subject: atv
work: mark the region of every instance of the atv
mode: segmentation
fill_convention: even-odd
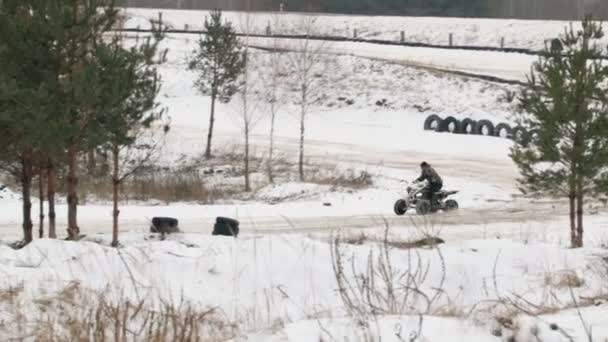
[[[459,192],[457,191],[447,191],[443,190],[435,194],[436,204],[435,202],[432,206],[430,201],[424,198],[424,195],[427,188],[426,183],[422,182],[418,182],[407,187],[405,197],[395,202],[394,207],[394,212],[399,216],[405,215],[407,211],[411,208],[415,209],[418,215],[427,215],[441,210],[446,212],[455,210],[459,208],[458,202],[452,199],[446,199],[450,196]]]

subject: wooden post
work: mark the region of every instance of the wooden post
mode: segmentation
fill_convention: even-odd
[[[356,28],[354,29],[353,30],[353,38],[357,39],[356,38],[358,37],[358,33]]]
[[[453,33],[450,33],[449,36],[449,46],[452,47],[453,45]]]
[[[502,37],[501,36],[500,47],[504,49],[505,45],[505,39],[506,38]]]
[[[158,14],[158,18],[159,26],[162,22],[163,13],[159,11]]]
[[[400,33],[400,41],[401,43],[405,43],[405,33],[406,32],[402,31]]]
[[[270,25],[271,24],[267,25],[266,30],[266,34],[267,36],[271,36],[271,29]]]

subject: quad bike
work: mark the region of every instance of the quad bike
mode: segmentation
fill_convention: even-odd
[[[458,202],[452,199],[446,199],[450,196],[459,192],[457,191],[447,191],[443,190],[435,194],[436,203],[432,206],[430,200],[423,198],[427,188],[426,183],[419,182],[407,187],[407,192],[404,198],[397,201],[394,205],[394,212],[399,216],[405,215],[405,213],[411,208],[415,208],[417,215],[425,215],[436,212],[440,210],[446,211],[452,211],[458,209]]]

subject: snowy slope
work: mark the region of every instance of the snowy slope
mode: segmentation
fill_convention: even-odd
[[[331,332],[357,340],[358,329],[347,329],[356,323],[344,319],[346,312],[338,293],[332,266],[331,247],[327,239],[313,239],[300,235],[274,235],[248,234],[239,239],[194,235],[172,236],[166,241],[157,241],[146,234],[127,234],[121,238],[125,247],[118,250],[108,247],[108,235],[93,236],[80,243],[51,240],[38,240],[21,250],[16,251],[0,245],[0,271],[4,275],[1,284],[4,288],[24,284],[23,299],[36,298],[41,287],[48,293],[59,291],[67,284],[77,281],[82,287],[106,292],[106,297],[136,300],[144,298],[154,301],[177,302],[184,299],[201,307],[218,307],[231,319],[242,324],[242,331],[258,331],[278,320],[286,324],[284,332],[288,337],[287,341],[317,341],[316,335],[328,333],[316,329],[313,322],[305,322],[313,317]],[[464,242],[448,242],[440,250],[420,249],[413,253],[405,249],[394,248],[389,251],[395,272],[406,270],[409,262],[416,264],[419,260],[428,269],[418,283],[419,289],[431,296],[439,285],[443,293],[433,305],[424,321],[424,335],[430,342],[451,332],[463,341],[474,336],[484,337],[480,341],[493,341],[491,334],[493,319],[506,310],[492,301],[519,296],[532,307],[542,307],[548,310],[568,307],[572,302],[570,289],[561,284],[562,274],[573,274],[585,282],[572,289],[577,298],[593,296],[606,287],[604,275],[595,271],[599,256],[605,256],[606,252],[598,248],[571,250],[558,244],[517,240],[471,240]],[[374,243],[360,246],[342,245],[341,252],[349,261],[348,274],[352,257],[356,269],[365,269],[370,251],[376,255],[381,251]],[[380,316],[381,325],[394,325],[395,320],[401,321],[406,336],[413,327],[407,312],[414,314],[423,307],[412,303],[417,309],[404,309],[402,317]],[[558,321],[570,331],[578,328],[578,322],[565,319]],[[433,328],[439,323],[448,324],[445,330],[437,331]],[[590,315],[590,322],[601,326],[602,320]],[[604,338],[606,330],[597,329],[597,338]],[[388,337],[395,331],[382,329],[381,335]],[[258,340],[271,340],[268,335]],[[470,309],[476,314],[467,316]]]
[[[314,32],[321,35],[352,37],[356,28],[359,38],[365,38],[398,41],[403,30],[407,42],[415,42],[449,45],[449,34],[453,33],[453,42],[457,45],[466,45],[500,47],[501,38],[505,37],[505,47],[539,49],[543,49],[545,40],[550,40],[561,34],[570,22],[562,21],[453,18],[360,16],[345,15],[314,15]],[[201,29],[208,11],[192,11],[145,9],[135,9],[131,8],[126,11],[131,18],[127,23],[127,27],[148,27],[147,19],[156,19],[160,10],[163,14],[163,20],[176,29],[183,29],[186,24],[191,29]],[[295,13],[252,13],[250,21],[251,32],[263,34],[269,24],[273,28],[271,32],[290,34],[303,34],[302,26],[297,24],[310,19],[304,15]],[[244,33],[245,13],[237,12],[225,12],[226,19],[231,21],[238,30]]]

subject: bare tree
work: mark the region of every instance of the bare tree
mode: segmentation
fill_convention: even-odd
[[[309,115],[313,110],[314,105],[318,103],[323,89],[319,86],[329,64],[328,55],[323,52],[326,48],[326,44],[321,41],[317,41],[306,38],[296,41],[293,46],[293,52],[289,54],[289,65],[292,76],[292,88],[299,94],[295,103],[299,108],[298,112],[300,127],[298,168],[300,181],[304,181],[305,177],[304,172],[304,150],[306,127],[306,121]],[[300,24],[299,32],[304,32],[307,37],[314,36],[314,29],[316,22],[315,18],[311,16],[304,16]]]
[[[285,82],[286,72],[286,55],[282,51],[284,50],[280,38],[273,38],[270,53],[266,54],[263,60],[264,73],[261,75],[263,84],[263,97],[268,104],[268,110],[270,117],[269,144],[267,167],[267,175],[269,183],[274,183],[274,175],[273,171],[275,126],[277,116],[287,101],[285,90],[286,86]],[[273,21],[273,29],[279,31],[282,26],[279,15],[275,15]]]
[[[252,23],[252,18],[248,11],[241,20],[242,31],[246,33],[243,44],[245,46],[242,58],[244,62],[244,66],[240,78],[237,93],[233,96],[232,106],[234,107],[243,129],[244,139],[244,170],[245,192],[251,191],[250,172],[250,135],[252,130],[262,117],[264,111],[262,110],[263,104],[259,89],[261,86],[259,75],[253,67],[253,60],[249,48],[249,34]],[[247,8],[250,9],[249,0]]]

